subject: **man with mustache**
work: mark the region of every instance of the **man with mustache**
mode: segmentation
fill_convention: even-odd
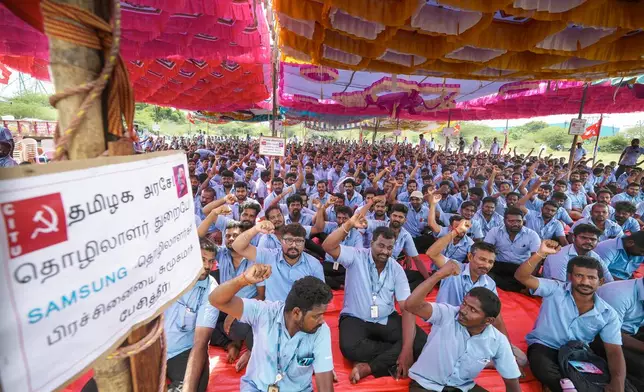
[[[288,291],[285,301],[268,302],[238,297],[237,293],[248,285],[258,284],[271,278],[276,269],[264,264],[255,264],[239,276],[223,284],[213,291],[209,298],[211,304],[226,313],[250,325],[255,332],[254,346],[245,375],[240,379],[240,392],[279,391],[313,391],[312,379],[314,372],[317,390],[321,392],[333,392],[333,364],[330,329],[325,323],[324,314],[333,295],[329,287],[316,277],[306,276],[295,281]]]
[[[602,232],[598,239],[600,242],[609,239],[622,237],[624,234],[621,227],[615,222],[609,219],[608,220],[609,212],[608,205],[597,201],[593,206],[591,210],[591,217],[579,219],[571,228],[573,231],[579,224],[589,224],[598,228]]]
[[[207,205],[203,210],[209,214],[198,227],[198,235],[202,237],[215,230],[221,231],[224,238],[227,224],[233,219],[226,216],[233,214],[230,206],[235,204],[238,201],[234,195],[230,194],[223,198],[212,202]],[[255,201],[247,201],[238,207],[241,211],[239,219],[243,233],[255,226],[256,219],[262,208]],[[261,236],[257,236],[251,239],[252,245],[257,245]]]
[[[627,236],[604,241],[598,244],[595,250],[607,267],[611,275],[618,279],[631,279],[635,273],[644,262],[644,232],[639,231]]]
[[[528,344],[528,357],[532,371],[536,378],[553,392],[563,391],[560,382],[563,378],[558,359],[559,349],[571,341],[580,341],[589,345],[598,334],[604,343],[610,375],[610,384],[603,389],[607,392],[624,392],[626,370],[622,348],[621,321],[616,311],[605,301],[595,294],[597,290],[604,282],[603,270],[599,261],[589,256],[574,256],[567,264],[567,281],[563,282],[532,276],[535,269],[543,259],[558,252],[560,247],[556,241],[546,240],[541,243],[539,250],[518,268],[515,274],[517,280],[531,290],[532,294],[543,298],[541,308],[533,330],[525,337]]]
[[[614,281],[608,268],[604,264],[601,256],[593,251],[598,243],[598,239],[602,232],[593,225],[585,224],[580,224],[573,229],[573,242],[569,245],[564,246],[555,254],[549,256],[544,260],[543,277],[548,279],[552,279],[565,282],[567,278],[567,267],[569,262],[573,257],[582,256],[586,256],[594,258],[602,263],[604,280],[608,282]]]
[[[519,380],[521,373],[515,361],[508,339],[494,327],[496,319],[500,317],[501,303],[497,295],[487,288],[481,286],[472,288],[458,305],[425,302],[425,298],[442,279],[461,279],[461,265],[449,260],[435,273],[415,290],[406,301],[406,309],[432,325],[432,330],[419,358],[410,369],[409,376],[413,380],[409,387],[409,392],[440,391],[463,391],[482,392],[486,390],[475,384],[474,379],[492,360],[504,383],[507,392],[521,392]]]
[[[380,377],[390,374],[396,378],[405,377],[414,360],[418,358],[427,336],[415,323],[415,316],[405,310],[405,301],[410,293],[408,281],[403,268],[391,257],[395,244],[395,234],[388,227],[379,227],[374,230],[371,248],[367,249],[348,247],[340,244],[353,228],[365,228],[367,223],[362,209],[327,237],[322,246],[327,253],[346,268],[345,293],[344,305],[340,315],[339,327],[340,333],[340,348],[345,358],[355,362],[350,375],[350,382],[355,383],[369,375]],[[396,311],[394,300],[398,303],[402,312],[402,316]]]
[[[497,251],[497,259],[492,269],[489,274],[495,281],[498,287],[504,290],[509,291],[519,292],[524,289],[523,285],[516,281],[514,274],[519,265],[530,257],[535,252],[539,249],[540,239],[537,233],[523,225],[523,212],[519,209],[515,207],[508,207],[504,214],[504,225],[492,228],[485,237],[484,241],[495,246]]]
[[[266,301],[284,301],[295,281],[305,276],[314,276],[323,281],[324,277],[322,265],[317,259],[303,251],[307,233],[304,227],[296,223],[287,225],[283,228],[280,242],[282,247],[278,249],[259,249],[251,244],[251,240],[259,234],[269,235],[275,232],[275,226],[269,221],[263,221],[241,234],[233,243],[233,249],[242,256],[255,263],[271,265],[274,272],[266,281]]]

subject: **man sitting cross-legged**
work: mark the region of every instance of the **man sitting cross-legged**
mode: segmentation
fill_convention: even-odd
[[[453,306],[460,306],[468,292],[476,287],[485,287],[498,296],[496,284],[492,278],[487,275],[494,265],[496,256],[496,248],[491,244],[484,242],[477,242],[473,244],[466,258],[468,263],[463,264],[455,259],[449,259],[442,254],[443,250],[452,242],[453,238],[465,235],[470,228],[471,222],[467,220],[462,220],[456,229],[439,238],[429,249],[427,253],[436,268],[441,268],[450,261],[454,262],[460,267],[461,273],[457,275],[447,277],[442,280],[439,292],[436,299],[436,303],[446,303]],[[509,339],[509,335],[502,316],[500,314],[494,318],[494,326]],[[520,366],[524,366],[528,363],[524,353],[515,346],[511,346]]]
[[[409,388],[409,392],[438,391],[486,391],[481,387],[475,384],[473,380],[492,360],[503,379],[507,391],[520,392],[519,378],[521,373],[515,361],[511,347],[506,337],[493,326],[500,315],[501,303],[496,294],[485,287],[474,287],[464,296],[463,300],[458,306],[442,303],[425,303],[426,296],[441,279],[459,279],[462,274],[460,265],[453,261],[448,261],[435,273],[418,287],[408,298],[405,304],[406,309],[432,325],[432,329],[420,356],[408,372],[412,381]]]
[[[389,227],[379,227],[373,231],[373,241],[370,249],[361,249],[339,245],[352,228],[364,228],[367,224],[362,210],[328,236],[322,245],[325,251],[346,268],[345,295],[339,323],[340,337],[340,348],[344,357],[355,363],[349,379],[354,383],[371,374],[380,377],[391,374],[395,377],[406,377],[408,369],[421,352],[427,336],[415,323],[415,317],[404,310],[405,301],[410,293],[408,281],[403,268],[391,257],[395,243],[395,235]],[[402,317],[395,309],[395,299],[402,310]]]

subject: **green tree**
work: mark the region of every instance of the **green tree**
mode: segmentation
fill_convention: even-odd
[[[630,145],[630,139],[627,138],[621,135],[615,135],[617,136],[602,137],[599,141],[599,146],[601,151],[604,152],[621,153],[624,149]]]
[[[535,136],[534,140],[538,143],[547,145],[550,149],[555,149],[559,146],[563,146],[564,149],[569,149],[572,143],[573,136],[568,134],[566,129],[561,127],[553,126],[549,126],[549,127],[541,129],[539,131]]]
[[[24,93],[11,98],[5,102],[0,102],[0,115],[11,115],[18,119],[31,118],[43,120],[57,120],[57,112],[49,103],[49,99],[46,94]]]
[[[629,128],[619,132],[621,133],[619,134],[623,134],[623,136],[630,140],[635,138],[644,139],[644,122],[639,120],[639,124],[635,127]]]

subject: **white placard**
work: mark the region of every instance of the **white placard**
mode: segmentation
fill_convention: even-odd
[[[582,135],[584,132],[586,128],[586,119],[572,119],[570,125],[569,131],[569,135]]]
[[[286,140],[283,138],[261,136],[259,142],[259,155],[273,156],[284,157],[285,155],[286,144]]]
[[[393,131],[393,135],[396,136],[401,136],[401,130],[397,129]]]
[[[104,158],[0,170],[0,237],[3,267],[0,271],[0,376],[3,391],[53,391],[84,370],[96,359],[122,341],[133,327],[152,318],[194,283],[203,269],[195,226],[194,203],[188,179],[187,161],[184,153],[164,152],[139,156]]]
[[[453,127],[447,127],[443,129],[442,134],[443,136],[448,137],[453,137],[451,136],[455,135],[455,128]]]

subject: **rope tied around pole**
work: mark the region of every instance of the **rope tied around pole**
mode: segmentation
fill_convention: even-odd
[[[68,127],[61,132],[58,125],[56,132],[55,160],[66,159],[69,146],[85,116],[88,110],[95,100],[99,99],[104,89],[108,86],[108,132],[116,136],[136,141],[137,137],[133,129],[134,113],[134,99],[132,89],[125,64],[119,53],[121,37],[121,12],[119,0],[112,0],[113,11],[112,25],[88,11],[73,5],[61,4],[48,0],[42,0],[41,5],[45,31],[48,36],[96,50],[102,50],[104,54],[104,65],[98,77],[94,80],[50,96],[50,104],[55,107],[59,101],[73,95],[84,94],[85,98]],[[123,136],[123,125],[122,116],[127,127],[127,136]],[[107,86],[111,77],[112,82]]]
[[[164,330],[164,316],[162,312],[157,318],[154,326],[144,338],[133,344],[121,347],[107,357],[109,360],[122,359],[141,353],[151,346],[158,340],[160,341],[161,357],[161,368],[158,387],[159,392],[164,392],[166,384],[166,373],[167,363],[166,358],[167,354],[166,347],[166,340]]]

